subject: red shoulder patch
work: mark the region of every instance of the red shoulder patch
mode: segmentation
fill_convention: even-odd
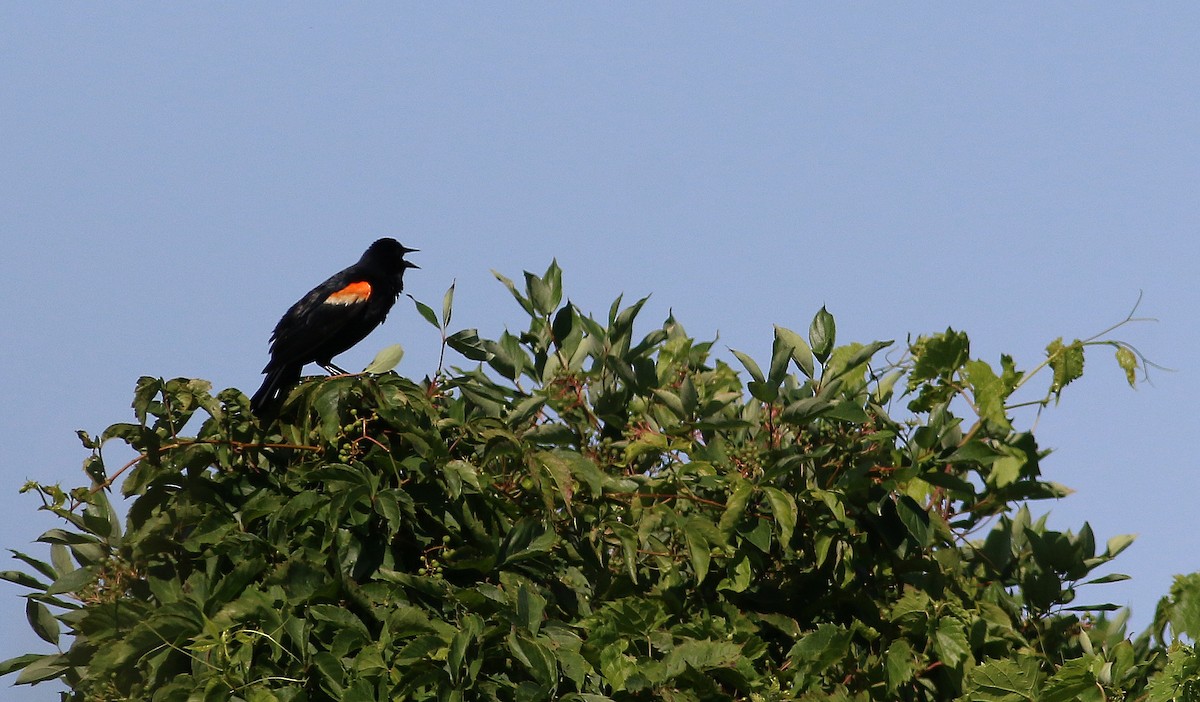
[[[351,283],[328,296],[324,302],[327,304],[348,305],[366,301],[370,296],[372,289],[370,284],[365,281],[361,281]]]

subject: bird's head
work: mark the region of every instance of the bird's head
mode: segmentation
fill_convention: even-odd
[[[418,268],[420,267],[404,258],[406,254],[418,251],[404,246],[394,239],[390,238],[381,238],[374,242],[363,255],[363,260],[382,266],[397,273],[401,273],[407,268]]]

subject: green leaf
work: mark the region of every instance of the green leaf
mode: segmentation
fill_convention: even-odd
[[[771,385],[777,387],[783,380],[786,374],[789,363],[792,358],[794,347],[789,344],[777,333],[773,341],[771,362],[767,377]]]
[[[1066,661],[1045,683],[1037,698],[1038,702],[1086,702],[1090,700],[1101,702],[1107,698],[1099,688],[1097,677],[1092,669],[1092,656],[1087,656]]]
[[[41,638],[51,644],[58,645],[60,634],[59,623],[47,607],[41,603],[31,598],[27,598],[26,605],[26,614],[27,620],[34,632]]]
[[[1133,351],[1126,346],[1118,344],[1116,351],[1116,359],[1120,367],[1125,373],[1128,384],[1132,387],[1136,387],[1136,374],[1139,366],[1137,357]]]
[[[65,574],[75,570],[76,566],[74,562],[71,558],[69,549],[62,543],[52,543],[51,548],[51,561],[56,571],[61,574]]]
[[[702,582],[706,576],[709,568],[710,558],[710,551],[713,545],[708,537],[708,528],[712,524],[699,517],[692,517],[684,524],[684,533],[689,555],[697,583]]]
[[[1082,376],[1084,365],[1084,347],[1082,341],[1076,340],[1069,345],[1063,345],[1061,336],[1046,347],[1046,352],[1053,375],[1050,391],[1057,397],[1069,383]]]
[[[823,305],[810,324],[809,335],[812,351],[817,360],[823,363],[828,359],[835,343],[836,325],[833,317]]]
[[[340,698],[344,689],[344,669],[337,657],[328,652],[321,651],[314,654],[312,660],[320,674],[322,686]]]
[[[674,393],[667,390],[659,389],[654,389],[653,393],[657,399],[665,405],[678,419],[682,420],[688,417],[687,411],[684,407],[683,403],[679,396]]]
[[[869,361],[879,351],[891,345],[894,341],[876,341],[866,345],[855,343],[836,349],[830,357],[841,367],[833,377],[839,377],[847,375]],[[826,381],[833,379],[827,376]]]
[[[370,633],[360,618],[341,606],[318,604],[308,607],[308,615],[315,622],[323,622],[333,625],[334,629],[343,632],[354,632],[364,641],[370,639]]]
[[[1196,639],[1200,634],[1200,572],[1187,575],[1176,575],[1170,589],[1170,623],[1177,636],[1181,634]]]
[[[470,360],[482,362],[489,359],[490,355],[475,329],[464,329],[449,336],[446,340],[448,346]]]
[[[65,593],[77,593],[84,588],[95,583],[97,578],[92,568],[78,568],[65,574],[46,589],[45,594],[50,595]]]
[[[1006,413],[1005,406],[1009,390],[988,364],[978,360],[966,362],[963,368],[965,377],[972,391],[975,409],[989,431],[994,434],[1008,434],[1013,428]]]
[[[442,328],[439,324],[438,317],[431,307],[419,301],[409,293],[408,297],[413,301],[416,308],[420,315],[433,326],[437,329],[441,330]]]
[[[832,410],[834,405],[831,400],[821,397],[810,397],[798,400],[790,404],[781,412],[780,417],[783,421],[794,424],[804,424]]]
[[[1001,488],[1011,485],[1019,479],[1021,471],[1026,462],[1023,456],[1005,455],[992,462],[991,468],[986,477],[988,484],[994,487]]]
[[[563,457],[569,452],[557,451],[541,451],[535,455],[536,463],[541,466],[545,474],[556,490],[557,495],[562,497],[566,509],[569,514],[576,486],[574,476],[575,461]],[[547,496],[547,505],[549,509],[554,509],[552,499]]]
[[[729,349],[743,365],[756,383],[765,384],[765,377],[757,364],[751,357],[744,353],[733,349]]]
[[[620,692],[625,690],[627,681],[637,673],[638,668],[636,659],[623,653],[623,647],[613,645],[602,648],[599,657],[599,665],[600,671],[609,686],[611,686],[614,692]]]
[[[791,552],[791,540],[797,521],[798,509],[796,501],[792,495],[777,488],[769,487],[764,487],[763,490],[775,518],[780,540],[786,551]]]
[[[1113,573],[1107,575],[1092,579],[1085,582],[1084,584],[1100,584],[1130,580],[1131,576],[1126,574],[1118,573]]]
[[[452,317],[453,302],[456,283],[456,279],[448,288],[443,297],[441,320],[441,328],[444,329],[448,328]]]
[[[550,309],[553,310],[558,306],[562,299],[563,290],[561,269],[556,259],[552,260],[542,278],[546,284],[550,291]]]
[[[813,379],[815,371],[812,350],[809,345],[798,333],[777,325],[774,327],[776,339],[792,349],[791,354],[791,359],[805,376]]]
[[[649,298],[643,297],[633,304],[618,313],[613,319],[610,325],[611,331],[611,335],[614,339],[621,336],[628,335],[631,331],[632,325],[635,318]]]
[[[141,376],[137,382],[132,406],[139,424],[145,424],[151,403],[162,390],[164,384],[162,379],[149,376]]]
[[[742,650],[736,643],[725,641],[713,641],[687,640],[676,646],[662,662],[666,675],[673,677],[681,675],[689,668],[696,671],[702,671],[732,667],[742,657]]]
[[[678,390],[678,394],[685,417],[689,417],[696,411],[699,401],[697,390],[691,376],[685,376],[681,382]]]
[[[932,543],[932,538],[929,513],[908,495],[900,495],[896,500],[897,513],[900,519],[917,544],[921,547],[929,547]]]
[[[472,488],[472,492],[477,493],[482,489],[477,470],[471,463],[461,460],[453,460],[446,463],[443,467],[444,474],[447,480],[449,494],[454,500],[462,496],[462,486],[466,484]]]
[[[531,273],[525,272],[526,291],[536,312],[543,316],[551,314],[555,308],[552,291],[544,280]]]
[[[393,344],[382,349],[378,352],[371,363],[367,365],[363,372],[369,374],[381,374],[390,371],[396,367],[404,355],[403,347],[399,344]]]
[[[657,432],[643,434],[625,445],[625,464],[635,462],[636,458],[645,454],[656,454],[667,449],[667,437]]]
[[[101,445],[99,441],[95,439],[85,430],[76,430],[76,434],[85,449],[91,450],[99,448]]]
[[[535,316],[535,311],[533,306],[529,300],[518,292],[513,281],[494,270],[492,270],[493,275],[506,287],[521,306],[530,316]]]
[[[29,565],[42,574],[52,580],[56,580],[59,576],[58,572],[51,565],[20,552],[12,549],[8,549],[13,557]]]
[[[339,702],[376,702],[377,698],[374,687],[370,680],[360,678],[351,683],[342,693]],[[247,698],[246,702],[256,702]],[[218,702],[216,699],[212,702]]]
[[[719,529],[724,538],[728,541],[747,510],[749,499],[754,491],[754,485],[748,480],[739,480],[727,500],[725,510],[720,518]]]
[[[491,356],[486,360],[496,371],[509,380],[516,380],[529,365],[529,358],[521,347],[518,339],[507,331],[501,335],[499,342],[482,341],[483,346]]]
[[[577,313],[573,305],[569,304],[562,307],[554,317],[551,327],[552,336],[558,346],[561,348],[563,343],[568,339],[575,327],[575,322]]]
[[[765,403],[773,403],[778,397],[778,385],[767,382],[751,381],[747,383],[747,388],[753,397]]]
[[[29,664],[47,657],[46,655],[40,654],[23,654],[0,662],[0,677],[24,668]]]
[[[517,622],[533,635],[537,635],[541,627],[547,602],[546,598],[522,584],[518,589],[517,600]]]
[[[963,622],[953,617],[941,617],[938,621],[934,642],[939,658],[948,665],[957,666],[970,654],[970,647]]]
[[[563,424],[548,422],[534,426],[524,433],[523,437],[530,442],[537,444],[549,444],[570,445],[576,442],[578,438],[574,430],[570,427]]]
[[[94,532],[99,536],[111,541],[119,541],[122,534],[121,520],[104,490],[100,490],[91,495],[91,504],[86,511],[88,516],[97,518],[105,525],[105,529]]]
[[[899,686],[912,680],[917,671],[917,663],[911,645],[904,639],[898,639],[893,641],[887,650],[885,663],[888,685],[888,691],[894,693]]]
[[[920,337],[910,348],[914,358],[913,369],[909,378],[909,392],[913,391],[923,382],[939,378],[948,378],[961,368],[969,358],[970,346],[967,334],[947,328],[945,332],[927,337]]]
[[[1017,702],[1022,699],[1034,702],[1038,699],[1040,677],[1037,660],[1031,657],[1023,657],[1015,661],[1010,659],[988,660],[974,669],[968,678],[966,686],[971,692],[970,699],[985,702]]]
[[[729,567],[727,577],[723,578],[716,588],[720,590],[726,590],[737,593],[744,592],[749,588],[753,581],[753,570],[749,558],[742,557],[734,560]]]
[[[828,410],[820,415],[828,418],[854,424],[865,424],[871,420],[871,417],[862,407],[855,403],[842,401],[833,403]]]
[[[903,376],[903,372],[898,370],[885,374],[878,379],[878,383],[876,389],[871,392],[871,401],[876,404],[882,406],[891,401],[894,393],[894,387],[896,383]]]
[[[795,662],[798,668],[810,674],[819,674],[841,660],[848,654],[851,637],[851,632],[831,624],[820,624],[816,630],[806,635],[794,645],[788,654],[789,659]]]
[[[509,564],[524,561],[542,556],[551,550],[557,539],[555,532],[547,528],[532,518],[524,518],[517,522],[506,536],[499,549],[499,555],[502,563]]]
[[[631,581],[635,583],[638,581],[637,572],[637,559],[638,541],[637,532],[627,525],[614,521],[610,521],[606,525],[611,531],[613,536],[617,538],[621,546],[620,551]]]
[[[39,590],[44,590],[49,586],[43,583],[32,576],[22,571],[0,571],[0,579],[8,581],[26,587]]]
[[[967,462],[989,465],[1001,456],[1006,455],[989,444],[977,439],[972,439],[958,446],[946,461],[950,463]]]
[[[340,408],[345,397],[350,391],[349,378],[332,378],[320,382],[311,405],[316,411],[321,421],[320,426],[320,433],[327,442],[336,442],[342,431]]]
[[[1124,534],[1115,536],[1107,540],[1105,555],[1108,558],[1113,558],[1122,552],[1132,544],[1137,538],[1137,534]]]
[[[477,614],[470,614],[459,620],[459,629],[451,641],[447,658],[447,664],[452,680],[461,680],[462,665],[466,654],[467,647],[478,638],[483,629],[483,621]]]
[[[33,684],[59,677],[71,668],[71,663],[67,661],[67,656],[62,654],[54,654],[39,657],[35,660],[27,663],[13,684]]]
[[[522,637],[515,632],[510,633],[507,640],[511,654],[523,665],[534,679],[541,684],[547,685],[552,683],[557,677],[557,665],[555,659],[547,648],[539,642]]]
[[[423,661],[436,655],[440,651],[446,649],[446,643],[442,636],[431,634],[415,637],[403,646],[396,655],[396,663],[400,665],[412,665]],[[321,666],[327,677],[333,675],[338,675],[340,680],[340,665],[334,660],[332,664],[328,661],[318,661],[314,655],[314,662]]]
[[[755,615],[755,618],[775,629],[789,638],[793,639],[797,639],[801,636],[802,631],[798,623],[792,618],[782,614],[761,612]]]

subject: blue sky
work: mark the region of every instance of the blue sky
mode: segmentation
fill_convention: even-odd
[[[520,317],[490,269],[515,277],[559,259],[570,298],[599,314],[616,295],[654,295],[642,316],[647,329],[672,310],[692,334],[766,358],[774,323],[802,330],[823,303],[836,315],[841,340],[890,339],[956,327],[972,336],[974,356],[995,362],[1002,351],[1034,366],[1051,339],[1089,336],[1123,317],[1142,291],[1141,314],[1159,319],[1119,333],[1173,373],[1155,372],[1152,385],[1129,390],[1108,351],[1089,356],[1086,375],[1037,425],[1048,477],[1078,490],[1066,500],[1039,506],[1060,529],[1090,521],[1101,539],[1134,531],[1141,537],[1114,565],[1134,580],[1085,590],[1082,600],[1130,604],[1141,629],[1175,574],[1200,569],[1200,532],[1194,528],[1194,422],[1198,231],[1200,10],[1195,4],[1006,3],[1002,6],[614,4],[429,5],[272,3],[116,4],[0,3],[0,211],[4,398],[0,411],[0,546],[46,553],[30,541],[53,523],[16,491],[26,479],[79,485],[84,452],[72,432],[127,420],[138,375],[191,376],[253,391],[271,327],[290,303],[385,234],[421,250],[407,287],[431,303],[457,278],[456,324],[494,335]],[[380,347],[399,341],[408,350],[400,371],[419,378],[437,366],[436,333],[402,302],[382,329],[339,361],[360,369]],[[0,585],[1,658],[47,647],[26,630],[20,588]],[[27,699],[54,699],[44,685]]]

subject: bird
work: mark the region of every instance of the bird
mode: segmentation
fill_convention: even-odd
[[[276,325],[270,338],[269,360],[262,372],[266,377],[250,402],[252,413],[262,416],[279,408],[291,387],[298,383],[304,366],[311,361],[331,374],[348,374],[331,360],[359,342],[384,321],[403,289],[403,275],[407,269],[420,267],[405,259],[405,255],[418,250],[405,247],[393,238],[382,238],[373,242],[357,262],[335,274],[310,291],[288,309]]]

